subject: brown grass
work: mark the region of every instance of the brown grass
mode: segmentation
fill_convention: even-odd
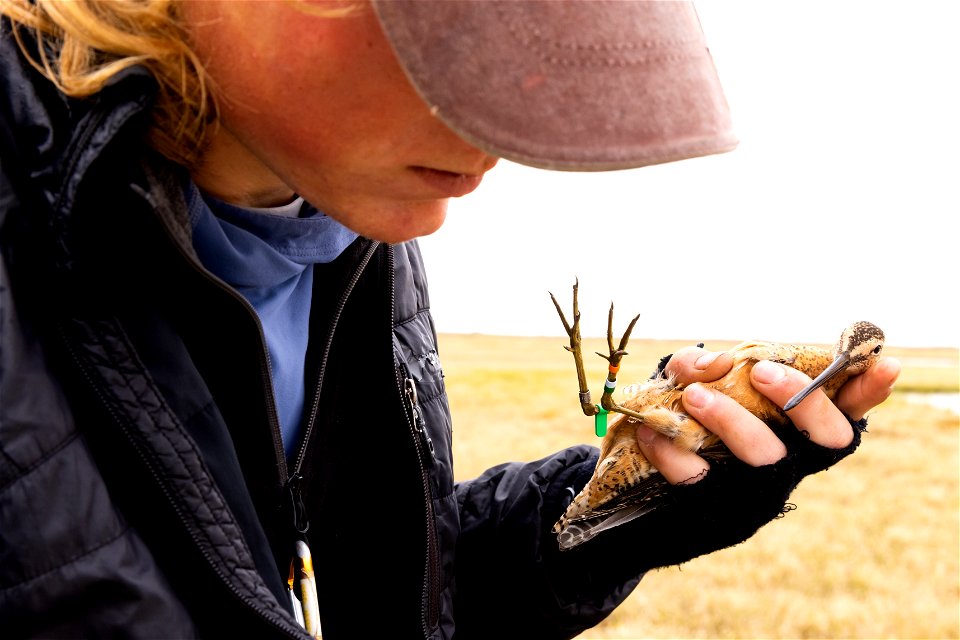
[[[800,508],[767,526],[745,544],[647,575],[628,600],[601,625],[583,634],[582,638],[960,638],[960,535],[959,418],[953,413],[907,402],[898,392],[870,415],[870,428],[858,453],[828,471],[806,479],[791,498]],[[579,441],[596,444],[591,420],[580,414],[573,358],[562,349],[564,339],[442,335],[441,352],[454,418],[454,449],[458,479],[470,478],[499,461],[533,459]],[[917,350],[887,349],[905,364],[899,389],[958,393],[958,357],[957,349]],[[646,378],[658,358],[689,342],[635,341],[619,377],[625,382]],[[601,358],[587,356],[588,379],[597,398],[606,368]],[[603,351],[604,341],[587,339],[584,352]],[[709,347],[720,350],[731,343],[711,342]]]

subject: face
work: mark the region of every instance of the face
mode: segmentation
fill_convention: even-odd
[[[185,23],[213,81],[222,123],[193,177],[201,188],[224,200],[251,206],[267,206],[287,202],[295,192],[335,219],[363,235],[386,242],[399,242],[434,232],[443,223],[449,198],[465,195],[477,187],[484,173],[493,167],[497,160],[463,141],[434,116],[406,79],[370,7],[363,6],[345,17],[324,17],[313,10],[336,8],[343,3],[316,2],[303,6],[290,2],[225,0],[218,2],[186,2],[183,6]]]

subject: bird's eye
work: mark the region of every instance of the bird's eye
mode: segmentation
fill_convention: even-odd
[[[882,349],[882,345],[877,345],[874,349],[872,353],[875,355],[879,355],[881,353]]]

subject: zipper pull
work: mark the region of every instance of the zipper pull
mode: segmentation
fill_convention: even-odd
[[[404,380],[404,389],[412,415],[414,427],[422,443],[429,454],[429,463],[432,465],[434,461],[435,453],[434,443],[427,432],[421,409],[418,403],[417,393],[414,379],[407,376]]]
[[[310,525],[303,500],[301,487],[303,479],[299,474],[295,474],[288,480],[286,488],[289,496],[295,536],[294,547],[287,582],[289,597],[295,618],[312,637],[321,638],[318,596],[311,552],[306,540],[306,535]]]
[[[288,479],[286,487],[291,504],[290,511],[293,521],[294,532],[303,538],[309,529],[310,525],[302,495],[301,485],[304,478],[300,474],[296,473]]]

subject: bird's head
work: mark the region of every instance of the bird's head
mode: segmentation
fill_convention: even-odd
[[[842,372],[846,372],[847,378],[864,372],[878,360],[883,349],[885,336],[880,328],[868,321],[859,321],[851,324],[843,331],[834,349],[835,360],[806,387],[799,392],[785,404],[784,410],[792,409],[811,393]]]
[[[866,321],[858,321],[847,327],[843,332],[834,350],[834,354],[837,359],[843,358],[846,362],[844,369],[849,369],[852,375],[860,374],[874,364],[882,353],[885,337],[883,331],[875,325]]]

